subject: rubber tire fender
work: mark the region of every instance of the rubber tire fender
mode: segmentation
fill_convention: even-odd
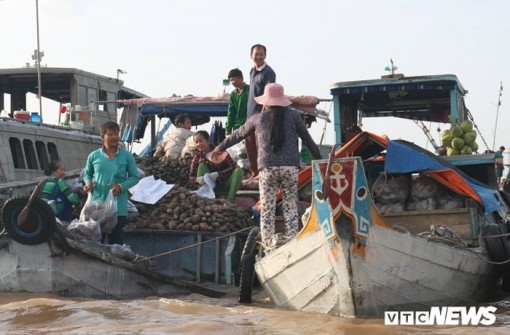
[[[239,294],[239,303],[252,303],[252,293],[255,273],[254,269],[255,261],[258,250],[256,241],[259,239],[259,227],[255,227],[250,230],[248,235],[241,255],[240,264],[240,271]]]
[[[52,209],[45,201],[39,198],[34,198],[29,211],[24,227],[18,226],[17,221],[18,216],[29,200],[29,196],[24,195],[11,198],[6,201],[1,212],[1,219],[8,234],[16,241],[22,244],[29,245],[36,245],[48,240],[55,229],[56,223],[55,217]]]
[[[486,248],[491,261],[502,262],[510,259],[510,245],[508,241],[505,237],[497,237],[493,238],[484,238]],[[488,236],[504,234],[505,232],[505,226],[494,223],[490,223],[484,228],[483,232],[483,236]],[[510,274],[510,262],[508,263],[495,266],[499,273],[504,273]]]

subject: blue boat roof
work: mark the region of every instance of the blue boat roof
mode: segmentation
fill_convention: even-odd
[[[354,81],[350,81],[333,83],[330,87],[332,95],[341,95],[358,94],[364,92],[387,91],[406,90],[404,91],[414,90],[443,89],[441,90],[456,88],[461,95],[465,95],[467,92],[460,83],[456,75],[450,74],[444,74],[442,75],[430,75],[409,77],[397,76],[389,76],[378,79]]]

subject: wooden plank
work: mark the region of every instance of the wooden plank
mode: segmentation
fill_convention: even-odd
[[[401,226],[414,234],[431,231],[431,225],[439,226],[443,225],[457,233],[461,237],[465,239],[472,239],[476,238],[476,234],[472,230],[470,213],[468,208],[462,208],[460,209],[444,209],[429,211],[414,211],[386,214],[382,216],[387,222],[393,225]]]
[[[431,213],[436,214],[449,214],[464,213],[468,213],[469,209],[467,208],[456,208],[454,209],[441,209],[414,211],[413,211],[391,212],[383,215],[384,217],[403,216],[417,216],[431,214]]]

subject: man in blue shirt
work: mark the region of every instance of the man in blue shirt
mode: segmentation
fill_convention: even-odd
[[[265,87],[268,83],[276,83],[276,75],[272,68],[265,62],[266,56],[266,47],[260,44],[256,44],[251,47],[251,58],[254,64],[250,72],[250,79],[248,100],[247,107],[247,120],[253,115],[261,112],[263,106],[259,104],[255,101],[255,98],[263,95]],[[256,135],[253,133],[245,139],[245,146],[250,166],[251,174],[251,178],[258,176],[257,155]]]

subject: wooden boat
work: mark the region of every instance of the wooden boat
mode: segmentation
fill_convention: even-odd
[[[29,119],[13,117],[16,110],[26,110],[26,95],[37,80],[35,69],[19,69],[0,69],[0,78],[4,84],[0,88],[0,111],[4,108],[3,93],[11,93],[11,110],[8,116],[0,117],[0,154],[3,158],[0,164],[0,204],[5,204],[0,225],[0,232],[5,234],[4,226],[9,226],[11,233],[2,237],[0,256],[0,290],[14,291],[43,292],[91,297],[116,298],[127,298],[169,293],[201,292],[208,295],[217,295],[217,291],[206,289],[195,283],[187,284],[186,280],[201,282],[213,273],[211,282],[224,283],[233,279],[224,267],[239,258],[228,237],[213,244],[186,249],[173,258],[189,262],[195,273],[185,273],[172,262],[166,263],[170,256],[152,259],[150,268],[145,267],[143,262],[130,262],[111,255],[107,250],[95,248],[68,238],[58,237],[54,218],[41,201],[36,200],[31,207],[27,225],[17,229],[17,217],[28,202],[28,195],[41,181],[50,160],[61,159],[66,167],[66,179],[77,179],[89,153],[101,145],[98,126],[108,120],[117,120],[117,99],[133,99],[147,97],[140,93],[124,87],[121,81],[76,69],[44,68],[42,74],[43,96],[71,107],[71,120],[86,119],[81,128],[59,125],[52,125]],[[153,249],[146,249],[158,236],[158,232],[127,232],[126,242],[133,245],[134,252],[149,257],[161,252],[196,244],[198,239],[206,241],[213,238],[205,232],[199,233],[179,234],[169,242],[160,241]],[[205,253],[211,251],[216,257],[209,259]],[[69,254],[59,252],[65,245]],[[61,246],[56,248],[53,240],[60,242]],[[89,108],[88,99],[94,100]],[[79,104],[88,107],[78,109]],[[202,266],[193,266],[196,261]],[[228,246],[228,257],[224,256]]]
[[[510,266],[498,263],[510,259],[509,241],[506,236],[507,228],[508,200],[497,188],[492,155],[439,157],[406,141],[394,141],[367,132],[349,134],[343,123],[353,123],[357,112],[374,115],[390,109],[394,115],[447,120],[448,113],[463,121],[467,113],[462,98],[464,91],[454,75],[404,78],[388,78],[370,81],[339,83],[332,86],[336,113],[338,142],[343,144],[347,135],[352,139],[326,160],[314,161],[310,170],[301,173],[313,175],[312,205],[308,218],[298,236],[274,250],[258,251],[256,247],[258,228],[250,232],[242,257],[240,300],[249,303],[253,269],[262,286],[275,304],[284,308],[353,317],[383,317],[386,311],[428,311],[433,306],[452,306],[480,304],[502,296],[502,289],[509,290]],[[452,195],[463,197],[463,205],[458,208],[384,212],[376,204],[378,182],[384,184],[397,174],[413,182],[424,175]],[[391,101],[391,92],[401,92],[402,100]]]
[[[50,241],[34,245],[22,244],[7,236],[2,236],[0,240],[0,290],[14,292],[52,293],[67,296],[75,296],[99,299],[129,299],[142,298],[150,296],[172,296],[193,293],[197,293],[213,297],[221,297],[225,292],[190,282],[182,281],[153,270],[140,263],[134,263],[115,256],[109,251],[98,248],[99,245],[90,245],[65,238],[63,245]]]
[[[141,139],[150,120],[152,148],[157,142],[155,116],[172,118],[181,113],[190,113],[195,125],[209,121],[211,117],[226,116],[228,101],[227,97],[213,98],[178,99],[172,98],[148,99],[123,87],[121,82],[73,69],[44,69],[43,85],[49,88],[42,91],[57,102],[88,105],[80,99],[105,97],[107,101],[97,101],[104,113],[90,114],[88,120],[92,121],[87,129],[75,129],[8,117],[0,120],[0,152],[9,159],[2,163],[4,181],[0,180],[0,192],[7,200],[2,211],[3,225],[9,228],[9,236],[3,238],[0,259],[5,260],[0,267],[0,290],[40,292],[96,297],[128,298],[167,293],[203,292],[209,295],[218,293],[204,288],[197,283],[208,282],[231,285],[235,283],[236,271],[240,256],[239,244],[244,243],[244,236],[226,236],[220,233],[141,230],[127,230],[126,243],[132,247],[133,252],[143,257],[157,257],[150,270],[137,263],[133,264],[110,256],[107,250],[95,250],[84,244],[59,236],[59,229],[44,203],[36,200],[30,207],[28,223],[20,225],[17,219],[29,201],[27,194],[42,179],[43,171],[50,160],[58,158],[63,161],[71,178],[75,178],[84,164],[88,153],[101,145],[96,126],[109,119],[117,120],[115,103],[125,105],[124,112],[120,118],[122,138],[129,146],[135,141]],[[30,78],[29,68],[16,71],[0,70],[0,76],[13,84],[0,89],[0,93],[13,93],[14,109],[25,109],[26,105],[19,83],[15,80],[21,71],[25,78]],[[308,112],[311,116],[328,118],[313,108]],[[179,253],[170,255],[165,253],[177,249],[183,249]],[[68,254],[57,251],[68,245]],[[53,239],[63,245],[55,250]]]

